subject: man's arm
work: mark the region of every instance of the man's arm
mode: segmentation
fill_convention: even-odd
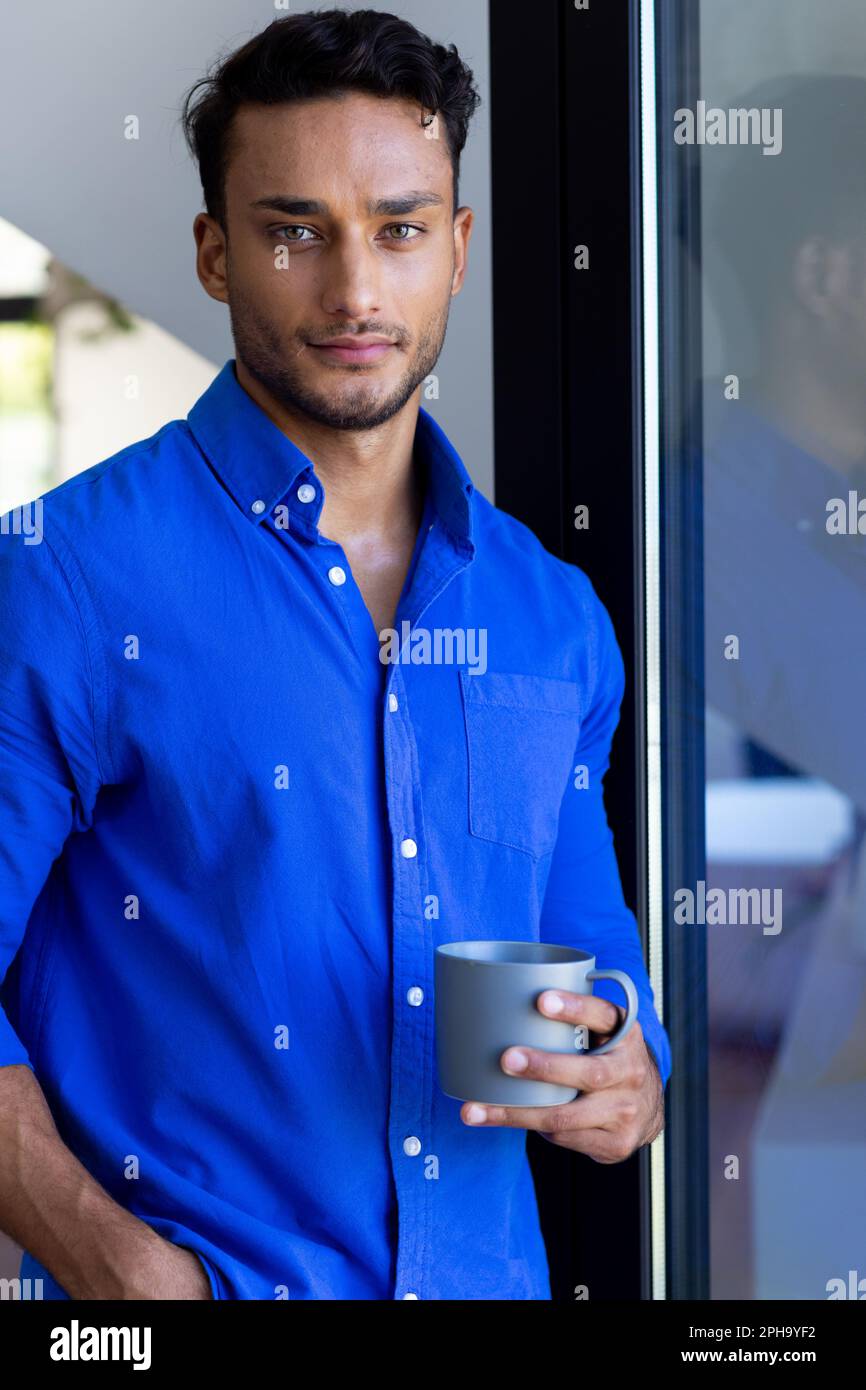
[[[636,921],[624,902],[613,842],[603,802],[602,785],[624,689],[624,667],[609,616],[587,580],[586,610],[590,645],[590,694],[582,719],[573,775],[562,802],[558,835],[541,916],[541,941],[574,946],[594,954],[599,968],[621,968],[633,979],[639,998],[638,1019],[624,1039],[603,1055],[557,1053],[522,1047],[507,1047],[499,1062],[507,1073],[572,1087],[580,1093],[575,1101],[552,1107],[490,1106],[467,1101],[460,1116],[468,1124],[535,1129],[552,1143],[581,1152],[602,1163],[617,1163],[656,1138],[664,1126],[664,1088],[671,1071],[670,1043],[655,1010],[653,994],[643,958]],[[537,1001],[540,1011],[606,1038],[618,1028],[624,1014],[620,1001],[622,994],[612,981],[601,980],[590,997],[565,991],[545,991]]]
[[[102,778],[95,744],[93,695],[85,635],[75,593],[46,541],[27,547],[20,535],[0,533],[0,982],[21,945],[32,908],[70,832],[88,827]],[[170,1243],[112,1199],[60,1139],[27,1049],[0,1008],[0,1227],[46,1267],[73,1299],[210,1298],[210,1282],[195,1253]]]
[[[540,931],[541,941],[574,945],[596,955],[598,968],[622,968],[633,980],[640,1000],[638,1017],[645,1043],[665,1086],[671,1074],[670,1042],[656,1012],[654,996],[644,959],[636,919],[625,903],[612,835],[603,801],[603,777],[609,766],[612,740],[619,721],[625,682],[624,664],[608,612],[589,586],[588,618],[593,636],[595,678],[591,697],[582,722],[573,766],[586,772],[574,772],[562,802],[557,843],[553,856],[542,912]],[[603,980],[594,983],[593,994],[621,1007],[624,995],[614,982]]]
[[[169,1299],[210,1299],[209,1279],[196,1255],[166,1241],[145,1223],[117,1203],[92,1177],[59,1137],[42,1091],[30,1065],[14,1064],[0,1067],[0,1227],[47,1269],[72,1299],[90,1300]]]

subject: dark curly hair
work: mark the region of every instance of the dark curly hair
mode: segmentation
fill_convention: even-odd
[[[195,83],[185,98],[181,120],[188,147],[198,164],[206,210],[225,230],[225,183],[232,119],[243,103],[277,104],[354,91],[413,100],[425,111],[440,118],[446,132],[452,164],[454,209],[458,208],[460,157],[466,142],[469,123],[481,99],[475,87],[471,70],[463,63],[454,44],[444,47],[418,31],[412,24],[388,13],[368,9],[351,12],[336,9],[293,14],[274,21],[240,48],[218,61],[204,78]]]

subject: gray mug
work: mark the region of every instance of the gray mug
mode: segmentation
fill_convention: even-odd
[[[439,946],[435,953],[435,1005],[437,1066],[441,1090],[456,1099],[515,1106],[554,1106],[574,1100],[580,1092],[572,1087],[506,1074],[499,1063],[503,1052],[511,1045],[522,1045],[550,1052],[603,1054],[619,1043],[633,1026],[638,1012],[638,996],[631,978],[621,970],[595,969],[595,956],[576,948],[530,941],[458,941]],[[543,1015],[535,1005],[540,994],[550,989],[590,995],[594,979],[616,979],[626,995],[627,1016],[615,1034],[603,1044],[589,1049],[584,1046],[585,1028]]]

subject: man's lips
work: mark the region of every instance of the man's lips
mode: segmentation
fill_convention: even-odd
[[[360,336],[356,338],[346,338],[336,339],[321,345],[309,344],[312,348],[332,360],[349,363],[368,363],[377,361],[384,357],[396,344],[386,339]]]

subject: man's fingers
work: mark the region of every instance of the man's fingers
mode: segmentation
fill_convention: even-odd
[[[502,1106],[467,1101],[461,1108],[461,1119],[470,1127],[510,1127],[536,1131],[551,1135],[579,1131],[591,1132],[616,1126],[632,1118],[631,1112],[634,1102],[624,1094],[600,1092],[594,1095],[581,1096],[575,1101],[557,1106],[537,1107]]]
[[[567,1147],[570,1151],[582,1153],[603,1164],[618,1164],[629,1158],[634,1150],[633,1145],[616,1133],[609,1130],[596,1128],[582,1131],[578,1137],[545,1133],[541,1136],[554,1145]]]
[[[629,1083],[638,1078],[632,1075],[634,1064],[631,1050],[613,1048],[610,1052],[599,1056],[583,1053],[550,1052],[515,1044],[504,1051],[500,1058],[501,1069],[507,1074],[530,1080],[537,1080],[575,1088],[584,1093],[590,1093]]]
[[[578,1025],[583,1025],[598,1034],[611,1034],[619,1027],[625,1016],[625,1010],[602,997],[578,994],[563,990],[546,990],[540,994],[536,1002],[538,1008],[545,1016]]]

